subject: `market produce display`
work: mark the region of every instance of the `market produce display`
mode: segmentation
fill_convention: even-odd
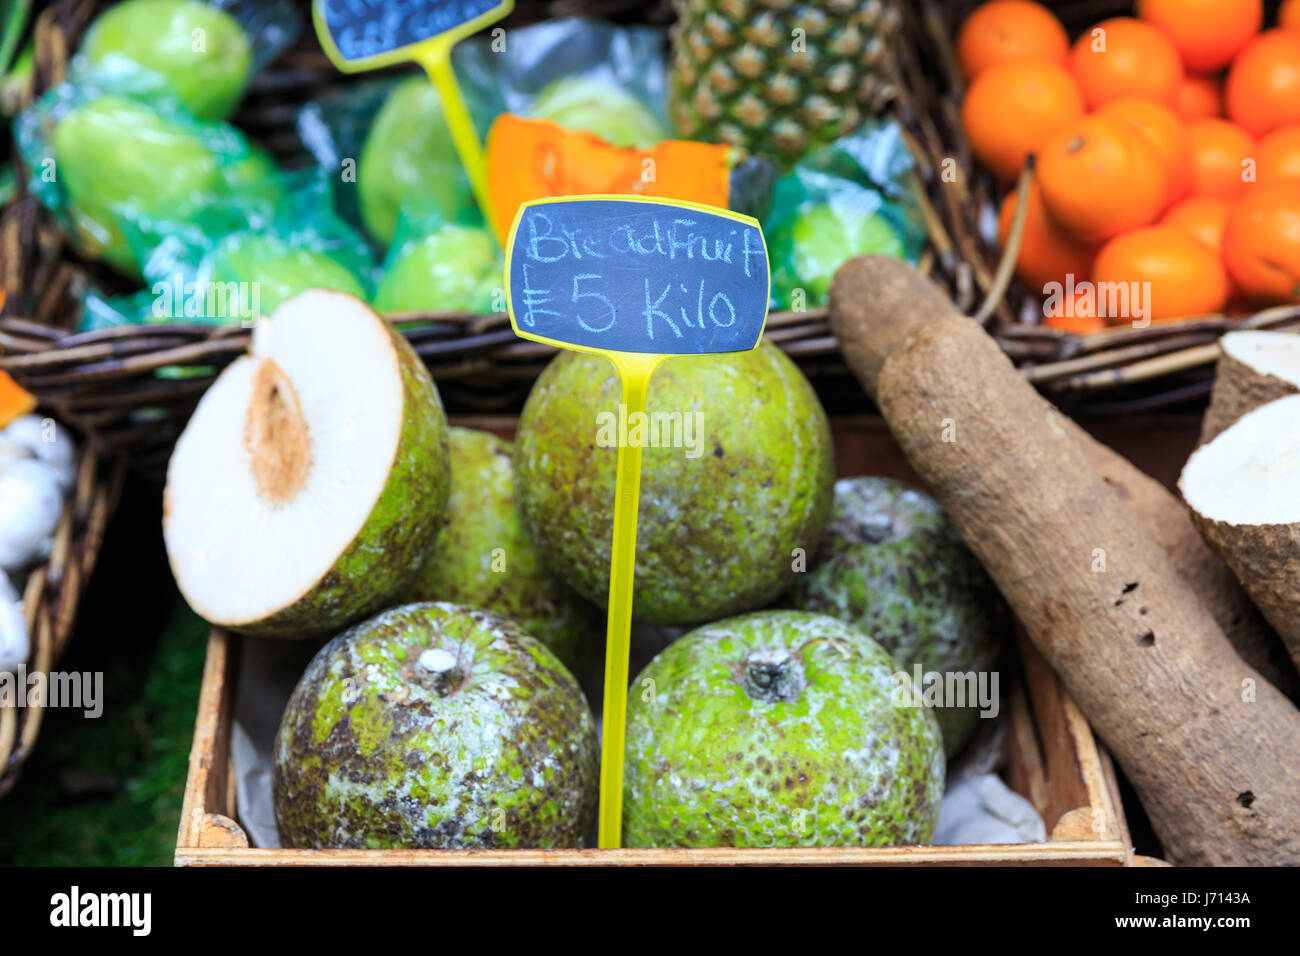
[[[431,552],[450,488],[447,428],[439,398],[427,370],[403,338],[360,300],[342,293],[317,290],[298,295],[257,326],[251,351],[231,364],[204,395],[172,454],[164,497],[164,534],[176,584],[194,609],[213,624],[264,636],[304,637],[328,633],[392,603]],[[339,388],[344,381],[364,382],[363,388]]]
[[[1009,624],[999,594],[940,506],[931,496],[895,480],[864,477],[837,481],[830,522],[815,567],[795,581],[790,600],[800,610],[833,616],[854,626],[877,642],[907,670],[918,664],[923,672],[980,674],[995,670]],[[973,699],[964,706],[944,706],[935,709],[947,754],[955,754],[978,727],[980,705]]]
[[[1252,323],[1288,327],[1300,285],[1300,2],[1155,0],[1068,32],[1046,3],[992,0],[925,40],[897,2],[678,0],[671,28],[564,19],[440,47],[429,77],[394,71],[362,82],[327,72],[314,43],[261,74],[303,26],[288,0],[128,0],[101,8],[57,71],[41,58],[36,99],[15,118],[18,272],[33,258],[51,289],[23,290],[21,311],[68,299],[52,331],[9,309],[0,344],[23,355],[1,382],[0,490],[0,672],[31,665],[23,592],[41,581],[73,483],[76,446],[45,414],[92,397],[100,377],[128,365],[135,393],[67,419],[93,454],[109,450],[92,422],[178,432],[161,498],[163,540],[179,595],[214,629],[221,715],[204,717],[235,805],[198,813],[197,829],[284,850],[913,847],[940,841],[939,810],[980,803],[978,781],[945,806],[946,787],[984,775],[1028,817],[1017,838],[1116,844],[1100,768],[1057,790],[1087,790],[1087,806],[1046,809],[1025,752],[1054,773],[1050,737],[1098,732],[1140,798],[1165,855],[1178,864],[1300,864],[1300,483],[1300,335],[1251,329],[1223,337],[1201,441],[1173,494],[1041,397],[1043,342],[1066,343],[1091,375],[1094,342],[1007,325],[1032,307],[983,261],[982,243],[1017,244],[1015,275],[1042,300],[1042,324],[1075,333],[1280,307]],[[790,357],[810,327],[813,357],[837,347],[920,479],[915,486],[848,463],[820,393]],[[576,218],[622,196],[652,201],[678,219],[648,217],[606,248]],[[742,323],[725,277],[738,221],[765,243],[767,272],[746,268]],[[1056,725],[1024,726],[1035,670],[1065,702]],[[566,323],[626,344],[647,332],[650,350],[612,364],[596,339],[557,337]],[[537,233],[522,204],[598,193]],[[941,119],[914,92],[941,73],[962,88]],[[464,376],[484,372],[514,397],[464,399]],[[889,51],[914,39],[952,50],[939,66]],[[949,180],[942,149],[979,163],[978,183]],[[103,364],[44,364],[45,337]],[[980,689],[976,698],[921,691],[934,675]],[[1222,319],[1189,332],[1206,366]],[[652,277],[602,287],[624,258]],[[733,322],[724,326],[703,289],[717,278]],[[453,410],[500,413],[451,428],[439,385]],[[1154,338],[1114,334],[1141,359]],[[610,310],[604,331],[587,325],[597,298]],[[1034,645],[1013,665],[1016,622]],[[681,342],[653,341],[661,316]],[[620,671],[629,643],[640,673]]]
[[[647,623],[690,625],[762,607],[795,579],[795,549],[814,552],[831,509],[833,465],[829,426],[824,410],[801,371],[775,347],[765,343],[753,352],[672,358],[657,370],[649,388],[643,455],[634,619]],[[617,442],[628,423],[619,424],[619,379],[605,358],[566,351],[552,361],[537,382],[521,415],[515,450],[516,487],[522,520],[550,566],[589,600],[602,604],[608,591]],[[596,434],[597,414],[610,415],[607,441]]]
[[[284,713],[275,750],[273,790],[280,837],[285,846],[373,848],[408,847],[564,847],[580,845],[594,815],[597,754],[594,721],[580,689],[556,656],[505,618],[445,603],[398,606],[335,637],[312,659]]]
[[[1284,24],[1266,25],[1262,0],[1143,0],[1135,5],[1135,16],[1106,18],[1082,31],[1066,51],[1066,33],[1047,6],[1020,0],[993,0],[976,8],[956,34],[958,56],[969,87],[962,104],[963,126],[977,158],[1005,190],[1034,156],[1034,181],[1016,259],[1016,272],[1033,293],[1043,296],[1043,324],[1084,334],[1114,326],[1171,321],[1300,301],[1300,92],[1300,38]],[[998,241],[1007,245],[1017,200],[1013,190],[1004,198]]]
[[[928,842],[934,831],[944,780],[943,744],[933,716],[925,708],[898,706],[895,658],[861,631],[827,616],[790,611],[768,611],[721,620],[688,633],[664,650],[634,679],[629,695],[624,807],[625,838],[629,846],[869,846]]]

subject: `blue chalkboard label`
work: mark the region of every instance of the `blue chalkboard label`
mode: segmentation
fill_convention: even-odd
[[[329,52],[338,65],[379,65],[378,60],[393,61],[392,54],[440,35],[451,33],[465,35],[509,12],[514,0],[314,0],[313,13],[317,29]]]
[[[587,350],[667,354],[697,354],[747,351],[758,344],[766,318],[770,287],[769,264],[763,235],[757,220],[726,210],[659,199],[601,196],[536,200],[523,205],[516,216],[507,247],[508,306],[515,333],[525,338]]]

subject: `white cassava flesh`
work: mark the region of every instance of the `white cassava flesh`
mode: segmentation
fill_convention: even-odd
[[[195,611],[214,624],[246,631],[287,630],[286,636],[336,627],[377,601],[367,591],[368,561],[377,561],[386,547],[402,553],[412,534],[375,546],[376,520],[409,452],[402,442],[428,445],[428,471],[421,478],[445,504],[447,480],[445,426],[431,381],[421,366],[413,388],[410,364],[421,365],[405,342],[361,301],[343,294],[312,290],[286,302],[256,328],[249,354],[234,361],[205,394],[176,446],[169,468],[164,510],[164,535],[176,582]],[[411,500],[408,514],[392,520],[435,525],[427,534],[418,527],[411,533],[431,538],[437,527],[419,500]],[[307,615],[304,603],[328,581],[337,593],[339,577],[352,578],[343,594],[332,593]],[[345,555],[352,571],[339,572]]]
[[[1191,455],[1178,484],[1202,533],[1233,570],[1264,615],[1282,637],[1293,659],[1300,667],[1300,394],[1276,400],[1251,411]]]
[[[1217,364],[1215,383],[1210,403],[1203,420],[1201,443],[1208,442],[1247,413],[1260,406],[1289,395],[1300,394],[1300,334],[1258,330],[1244,330],[1229,333],[1220,339],[1221,354]]]

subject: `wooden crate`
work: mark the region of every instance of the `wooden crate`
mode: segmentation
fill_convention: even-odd
[[[175,857],[180,866],[238,865],[275,866],[316,865],[744,865],[1048,865],[1105,866],[1143,865],[1146,861],[1133,855],[1111,761],[1055,676],[1023,635],[1018,638],[1017,675],[1004,699],[1004,720],[1008,721],[1004,775],[1010,787],[1031,801],[1044,820],[1051,839],[1041,844],[856,848],[541,850],[297,850],[252,848],[237,821],[236,781],[229,757],[241,637],[214,629],[209,640]],[[841,475],[875,474],[917,480],[880,419],[865,417],[834,420],[837,468]],[[1162,442],[1151,441],[1151,429],[1133,421],[1116,427],[1102,437],[1134,456],[1178,454],[1195,442],[1195,421],[1190,419],[1161,425]],[[473,418],[454,422],[513,437],[513,418]],[[1161,460],[1136,461],[1158,475]]]

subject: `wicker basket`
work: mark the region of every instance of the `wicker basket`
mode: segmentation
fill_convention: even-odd
[[[75,487],[64,508],[54,536],[52,553],[48,562],[30,573],[22,598],[31,645],[26,674],[49,673],[61,657],[72,632],[80,597],[96,563],[105,529],[119,497],[124,469],[121,458],[106,458],[91,445],[80,453]],[[18,701],[0,702],[0,798],[16,784],[23,763],[33,750],[43,720],[45,699],[27,700],[25,706],[17,706]]]
[[[1080,336],[1022,321],[1031,293],[1010,279],[1012,261],[980,232],[997,199],[992,182],[973,164],[959,121],[961,86],[949,38],[977,0],[943,3],[901,3],[906,12],[902,41],[892,45],[896,111],[928,189],[924,209],[930,240],[920,266],[950,293],[958,307],[981,320],[1028,377],[1060,404],[1080,413],[1117,414],[1193,401],[1209,392],[1218,337],[1229,328],[1300,326],[1300,307],[1274,308],[1243,321],[1220,316]],[[157,474],[164,466],[176,436],[214,375],[247,347],[249,332],[242,328],[179,324],[122,327],[75,335],[75,291],[91,281],[109,290],[124,289],[121,278],[72,254],[45,213],[21,186],[0,220],[0,274],[11,299],[0,324],[0,365],[37,396],[45,409],[102,440],[105,451],[128,453],[135,466]],[[515,338],[504,315],[429,313],[399,317],[424,326],[405,333],[432,370],[449,410],[473,413],[516,411],[554,350]],[[345,80],[333,69],[308,30],[300,42],[260,76],[235,121],[256,140],[287,162],[303,159],[293,122],[297,106]],[[771,315],[766,336],[800,363],[832,411],[861,411],[865,401],[842,361],[822,309]],[[37,19],[37,91],[61,79],[82,32],[100,5],[96,0],[58,0]],[[672,19],[667,0],[560,0],[549,3],[519,3],[507,25],[518,25],[547,16],[580,14],[661,24]],[[1080,0],[1052,4],[1073,32],[1108,15],[1130,12],[1131,3],[1120,0]],[[949,157],[963,170],[955,183],[941,184],[936,173]],[[159,378],[158,368],[190,368],[192,378]]]

